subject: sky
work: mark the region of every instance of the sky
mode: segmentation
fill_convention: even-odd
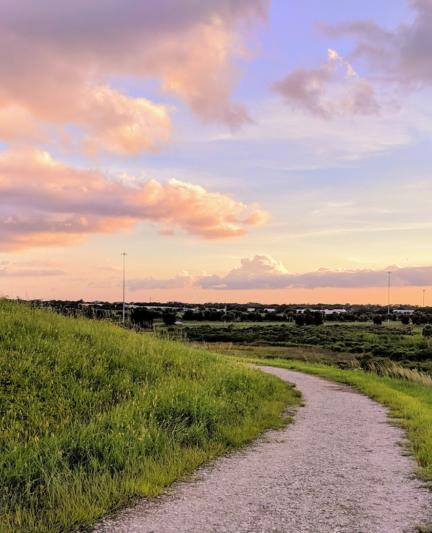
[[[127,299],[131,301],[246,302],[281,303],[387,303],[387,272],[391,272],[391,303],[422,304],[425,288],[426,302],[432,305],[432,175],[432,1],[312,0],[161,0],[152,3],[135,0],[42,0],[0,1],[0,295],[25,298],[107,300],[121,300],[122,252],[126,252]]]

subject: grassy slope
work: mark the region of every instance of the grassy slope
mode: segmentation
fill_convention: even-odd
[[[110,324],[79,319],[70,319],[0,300],[0,490],[0,531],[69,531],[90,523],[105,513],[127,503],[133,497],[159,494],[167,484],[191,471],[204,461],[252,439],[267,427],[277,427],[283,423],[282,412],[287,405],[298,401],[296,393],[281,381],[197,349],[124,330]]]
[[[301,371],[351,385],[360,391],[389,408],[392,416],[398,419],[401,426],[405,428],[412,451],[419,465],[418,474],[424,480],[432,483],[432,387],[404,380],[378,376],[372,373],[367,373],[360,370],[342,370],[330,365],[317,364],[300,361],[276,359],[271,360],[253,359],[254,363],[273,366]]]

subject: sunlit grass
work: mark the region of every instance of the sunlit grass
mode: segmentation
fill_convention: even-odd
[[[280,380],[186,345],[125,330],[108,323],[68,318],[5,301],[0,301],[0,428],[0,532],[67,532],[92,523],[100,516],[125,504],[135,497],[158,495],[169,483],[191,472],[202,462],[250,441],[266,428],[281,426],[284,422],[283,411],[287,405],[298,402],[297,394]]]

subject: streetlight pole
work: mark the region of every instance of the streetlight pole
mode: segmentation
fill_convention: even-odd
[[[388,304],[388,308],[387,312],[388,318],[388,323],[390,323],[390,315],[391,297],[391,276],[392,272],[390,271],[387,272],[388,276],[388,292],[387,296]]]
[[[122,292],[123,300],[122,298],[123,303],[122,308],[122,323],[125,324],[125,306],[126,286],[126,257],[127,253],[123,252],[122,251],[121,255],[123,259],[123,273],[122,288]]]

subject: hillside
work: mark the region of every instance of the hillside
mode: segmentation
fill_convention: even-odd
[[[0,484],[1,531],[70,531],[92,523],[97,518],[139,496],[151,496],[160,493],[167,484],[188,473],[208,459],[247,442],[266,428],[280,426],[283,422],[282,412],[288,404],[298,402],[293,390],[277,379],[239,366],[188,346],[125,330],[106,322],[66,318],[19,304],[0,301],[0,388],[1,422],[0,449],[1,453]]]

